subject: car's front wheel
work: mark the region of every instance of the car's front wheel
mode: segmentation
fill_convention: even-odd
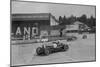
[[[36,50],[37,55],[40,55],[41,53],[42,48],[40,47],[39,46]]]

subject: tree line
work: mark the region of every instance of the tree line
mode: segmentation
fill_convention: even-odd
[[[78,17],[71,15],[70,17],[62,16],[64,17],[60,16],[59,17],[59,25],[68,25],[72,24],[76,21],[77,21],[81,22],[85,24],[89,27],[91,28],[95,28],[96,24],[96,17],[95,19],[92,15],[90,18],[86,18],[88,17],[84,14],[82,16]]]

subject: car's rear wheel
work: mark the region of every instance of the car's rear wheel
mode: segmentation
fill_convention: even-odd
[[[49,55],[50,51],[47,49],[44,50],[45,55]]]

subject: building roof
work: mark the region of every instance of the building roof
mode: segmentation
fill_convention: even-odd
[[[19,14],[12,14],[12,20],[16,21],[17,20],[49,20],[50,14],[51,13],[30,13],[26,14],[23,13]]]
[[[27,21],[32,20],[30,21],[37,20],[49,20],[50,21],[50,25],[58,25],[58,20],[54,17],[56,16],[54,16],[50,13],[29,13],[27,14],[21,13],[17,14],[12,14],[12,21]]]

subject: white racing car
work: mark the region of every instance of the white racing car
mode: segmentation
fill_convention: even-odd
[[[47,45],[43,44],[42,46],[37,48],[36,51],[37,55],[48,55],[52,53],[64,51],[67,51],[69,48],[68,44],[64,44],[59,42],[52,42],[52,45]]]

